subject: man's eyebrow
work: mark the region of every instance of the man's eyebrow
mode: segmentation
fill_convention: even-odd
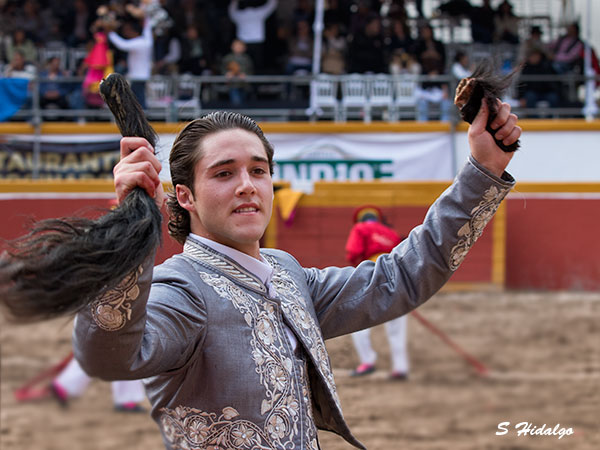
[[[252,159],[254,161],[268,163],[269,162],[267,158],[260,156],[252,156],[251,160]]]
[[[233,159],[228,159],[224,160],[221,160],[214,163],[208,167],[208,170],[214,169],[222,166],[234,163],[236,161]],[[268,163],[268,159],[264,157],[260,156],[253,156],[251,157],[252,161]]]

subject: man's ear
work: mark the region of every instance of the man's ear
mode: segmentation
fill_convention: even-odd
[[[181,207],[185,209],[189,212],[195,212],[195,207],[193,203],[194,199],[193,193],[188,187],[184,185],[178,184],[175,188],[177,200]]]

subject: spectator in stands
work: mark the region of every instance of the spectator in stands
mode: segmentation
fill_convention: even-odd
[[[182,51],[181,42],[175,30],[171,28],[168,30],[165,39],[167,43],[166,52],[163,54],[159,54],[155,53],[155,60],[153,72],[157,74],[164,75],[179,74],[179,69],[178,65],[181,59]]]
[[[384,73],[388,70],[384,55],[384,44],[381,32],[381,24],[379,16],[375,15],[371,15],[365,27],[364,31],[359,31],[354,35],[349,49],[350,61],[350,71],[354,73]]]
[[[359,0],[356,6],[356,11],[352,14],[350,18],[349,29],[348,31],[351,36],[355,36],[361,33],[363,33],[368,24],[373,18],[374,15],[379,15],[376,11],[371,8],[371,4],[369,0]]]
[[[389,43],[387,46],[389,54],[393,54],[397,49],[409,54],[414,54],[415,48],[415,41],[411,36],[409,27],[406,20],[394,19],[392,23],[391,35],[389,38]]]
[[[289,46],[290,36],[289,38],[290,31],[288,26],[281,22],[275,29],[273,34],[269,38],[266,43],[265,52],[267,62],[266,67],[270,73],[276,74],[280,74],[284,73],[288,58]]]
[[[572,23],[567,28],[566,34],[561,36],[551,44],[550,49],[552,53],[553,65],[555,71],[560,74],[571,72],[581,72],[581,56],[583,52],[584,45],[579,36],[579,25],[576,23]]]
[[[494,42],[505,42],[511,44],[519,44],[519,17],[513,13],[513,6],[508,0],[504,0],[498,7],[494,19]]]
[[[154,61],[158,62],[159,73],[167,74],[170,67],[179,60],[181,52],[180,43],[178,37],[175,32],[174,22],[165,8],[160,5],[159,0],[141,0],[139,6],[129,3],[126,6],[126,11],[131,15],[140,21],[148,20],[153,33],[153,41]],[[160,70],[165,69],[164,73]],[[155,69],[157,68],[155,63]]]
[[[10,63],[5,67],[4,72],[4,76],[7,78],[16,78],[31,79],[35,78],[36,74],[36,67],[32,64],[26,60],[25,56],[21,50],[14,50],[12,56]]]
[[[537,107],[539,102],[547,102],[551,108],[558,107],[560,102],[560,83],[553,81],[538,81],[524,80],[520,79],[518,84],[519,88],[519,101],[522,107],[533,108]],[[528,56],[524,67],[521,72],[521,76],[538,75],[556,75],[556,72],[544,52],[538,49],[533,49]]]
[[[248,52],[253,62],[257,73],[263,72],[264,62],[265,28],[265,23],[268,17],[274,12],[277,7],[277,0],[267,0],[265,4],[256,7],[252,6],[247,6],[247,0],[231,0],[228,11],[230,19],[235,23],[237,30],[237,39],[245,43]]]
[[[15,53],[18,52],[24,57],[25,61],[31,64],[37,64],[37,49],[33,41],[27,37],[25,30],[21,28],[14,29],[15,30],[7,41],[6,46],[6,56],[8,61],[12,61]]]
[[[345,36],[348,32],[348,28],[350,23],[352,0],[330,0],[326,2],[324,14],[324,24],[337,23],[340,29],[340,34]]]
[[[314,23],[314,16],[315,18],[314,9],[314,0],[296,0],[296,4],[293,13],[293,23],[296,23],[300,21],[305,21],[310,24]]]
[[[420,26],[419,31],[420,35],[415,47],[415,53],[418,61],[421,66],[421,75],[434,76],[445,74],[446,60],[446,56],[445,48],[442,42],[434,38],[433,29],[430,25],[425,23]],[[429,121],[429,110],[430,104],[439,104],[440,112],[440,120],[445,121],[449,120],[450,102],[448,88],[447,84],[439,81],[427,81],[422,83],[421,88],[418,90],[417,99],[418,121]]]
[[[454,77],[458,80],[471,76],[474,69],[470,63],[468,54],[461,50],[460,50],[455,53],[454,61],[451,67],[451,72]]]
[[[14,19],[15,20],[14,27],[22,30],[35,42],[43,42],[46,24],[41,15],[39,3],[35,0],[25,0],[22,4],[20,9]]]
[[[333,22],[326,25],[323,34],[323,38],[321,66],[321,71],[325,73],[340,75],[346,73],[347,40],[340,34],[340,28],[338,23]]]
[[[40,101],[41,108],[46,109],[68,109],[69,107],[67,96],[69,92],[69,86],[64,80],[69,74],[60,68],[60,59],[56,56],[50,58],[47,62],[46,69],[40,72],[40,78],[47,80],[41,82],[39,87]]]
[[[288,60],[286,67],[286,74],[304,74],[311,73],[312,67],[313,45],[313,38],[311,28],[307,21],[301,20],[296,23],[296,26],[294,36],[290,39],[289,44]]]
[[[483,0],[482,6],[478,7],[472,7],[469,15],[471,23],[471,31],[473,42],[485,44],[491,44],[493,40],[495,24],[494,18],[495,12],[491,5],[491,0]]]
[[[73,5],[73,13],[65,16],[68,21],[65,25],[67,32],[67,44],[72,47],[84,45],[91,39],[90,32],[94,17],[90,12],[87,2],[84,0],[74,0]]]
[[[150,78],[153,64],[153,39],[150,21],[146,19],[142,28],[139,21],[128,20],[124,22],[121,28],[121,32],[122,36],[113,31],[107,34],[111,43],[118,49],[127,53],[127,76],[130,81],[132,90],[143,108],[146,108],[145,95],[146,81]]]
[[[468,0],[449,0],[439,6],[438,9],[440,13],[453,17],[467,16],[470,14],[472,7]]]
[[[414,4],[419,19],[424,19],[423,6],[423,0],[393,0],[386,2],[382,1],[381,3],[387,3],[389,6],[389,10],[386,16],[391,19],[397,19],[405,21],[408,19],[408,13],[406,7],[406,3],[410,2]],[[382,11],[382,15],[384,14]]]
[[[231,52],[224,57],[222,61],[222,72],[229,80],[229,95],[232,105],[238,107],[243,104],[246,100],[248,88],[247,83],[243,81],[247,75],[253,74],[253,62],[251,58],[246,52],[246,46],[244,42],[236,38],[231,45]]]
[[[519,49],[518,60],[520,62],[524,62],[532,51],[537,50],[541,51],[549,59],[550,53],[546,44],[542,42],[542,29],[538,26],[532,26],[530,29],[530,34],[528,38],[522,43]]]
[[[421,67],[414,55],[405,52],[401,49],[396,49],[392,54],[390,59],[389,68],[389,72],[393,75],[409,74],[410,75],[417,75],[417,76],[421,74]]]
[[[392,0],[384,4],[380,10],[380,14],[385,17],[391,21],[397,21],[406,22],[408,19],[408,14],[406,9],[404,0]]]
[[[196,26],[192,24],[187,27],[184,38],[182,39],[181,58],[179,64],[180,73],[186,73],[194,75],[204,75],[209,69],[209,56],[207,52],[205,39],[201,36]]]
[[[114,71],[114,58],[113,53],[108,44],[108,39],[107,32],[117,24],[105,18],[99,18],[92,26],[94,43],[89,52],[83,61],[80,71],[85,74],[81,89],[81,98],[78,102],[77,109],[82,108],[86,105],[87,107],[98,108],[103,106],[104,102],[99,93],[99,85],[101,80],[109,73]],[[105,10],[100,9],[101,13]]]

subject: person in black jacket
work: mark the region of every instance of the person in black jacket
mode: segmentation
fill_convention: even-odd
[[[519,82],[519,100],[522,107],[535,108],[538,102],[543,101],[548,102],[551,108],[559,107],[560,101],[560,84],[555,81],[535,81],[521,79]],[[526,63],[521,73],[521,76],[540,75],[556,75],[557,73],[552,66],[550,61],[540,49],[533,48],[527,57]]]
[[[383,73],[387,72],[385,63],[384,52],[384,44],[381,33],[381,24],[378,16],[372,15],[368,20],[366,25],[364,31],[358,31],[353,37],[349,53],[351,55],[350,64],[350,72],[357,73]]]

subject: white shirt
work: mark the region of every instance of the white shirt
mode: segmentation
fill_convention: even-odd
[[[148,80],[151,75],[153,59],[153,42],[152,31],[150,21],[145,20],[143,31],[140,36],[130,39],[126,39],[113,31],[108,34],[110,41],[120,50],[127,52],[128,79],[137,80]]]
[[[277,0],[268,0],[264,5],[257,7],[248,7],[240,10],[238,7],[238,0],[233,0],[229,5],[229,15],[232,21],[236,24],[237,30],[237,38],[246,43],[262,43],[265,39],[265,20],[277,8]]]
[[[190,232],[190,236],[212,249],[228,257],[233,260],[249,272],[256,276],[265,286],[268,290],[269,296],[274,297],[276,293],[272,285],[271,281],[273,273],[273,269],[264,258],[257,259],[235,249],[206,238],[200,236]],[[290,329],[284,323],[284,329],[291,345],[292,349],[295,351],[297,347],[297,339]]]

